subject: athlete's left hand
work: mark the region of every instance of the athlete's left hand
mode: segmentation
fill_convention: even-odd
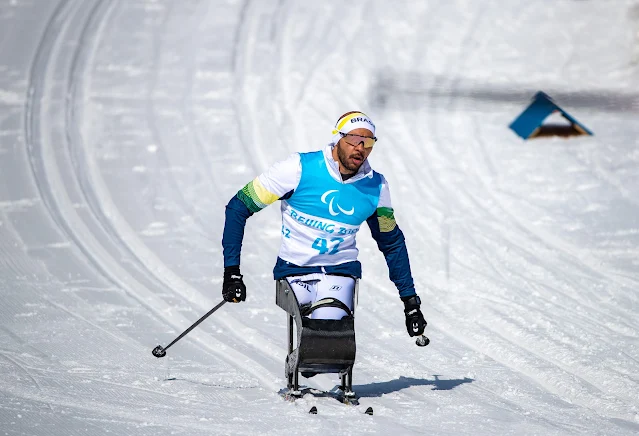
[[[424,332],[427,323],[420,309],[421,301],[418,295],[407,297],[403,297],[401,298],[405,306],[404,312],[406,317],[406,326],[408,333],[411,337],[417,336],[421,336]]]

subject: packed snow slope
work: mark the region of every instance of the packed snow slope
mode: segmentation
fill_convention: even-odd
[[[638,0],[592,1],[464,1],[122,0],[0,0],[0,435],[103,435],[460,434],[585,434],[630,435],[639,433],[639,6]],[[280,239],[279,207],[271,207],[249,219],[241,261],[249,296],[246,303],[224,306],[159,360],[149,353],[158,344],[165,345],[221,300],[223,207],[236,191],[267,167],[291,153],[323,148],[338,115],[356,108],[369,114],[378,126],[379,141],[369,160],[390,182],[398,223],[406,235],[413,273],[429,325],[430,347],[418,348],[405,332],[402,307],[382,256],[364,227],[358,238],[364,270],[356,322],[358,353],[353,382],[364,407],[375,407],[373,418],[327,397],[286,403],[276,394],[285,384],[286,316],[275,304],[272,270]],[[523,141],[506,128],[537,90],[543,90],[595,133],[593,137]],[[302,381],[319,389],[331,390],[339,382],[333,374]],[[318,405],[319,415],[306,414],[311,405]]]

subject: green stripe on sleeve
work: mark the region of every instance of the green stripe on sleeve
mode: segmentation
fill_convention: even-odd
[[[264,205],[258,200],[252,185],[252,181],[245,185],[243,189],[239,190],[237,194],[238,198],[242,201],[251,212],[254,213],[261,211],[266,205]]]

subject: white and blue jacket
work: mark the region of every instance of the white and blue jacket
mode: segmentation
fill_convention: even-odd
[[[396,286],[401,297],[408,297],[416,294],[410,268],[408,255],[403,234],[395,222],[387,181],[365,161],[358,173],[345,181],[341,178],[338,163],[332,158],[332,143],[323,150],[307,153],[294,153],[285,160],[275,164],[248,184],[233,197],[226,207],[226,218],[222,243],[225,267],[239,265],[241,248],[246,220],[252,215],[277,200],[281,200],[282,224],[282,241],[274,272],[274,279],[320,272],[361,277],[361,264],[357,259],[356,237],[362,223],[366,221],[388,265],[390,278]]]

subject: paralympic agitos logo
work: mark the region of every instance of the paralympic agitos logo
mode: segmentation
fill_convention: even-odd
[[[333,216],[337,216],[340,212],[350,216],[354,214],[355,211],[353,206],[350,210],[343,209],[340,205],[335,202],[335,195],[330,195],[332,194],[338,192],[338,190],[329,190],[324,193],[321,197],[321,202],[328,205],[329,213]],[[336,206],[339,211],[334,211]],[[330,198],[327,202],[327,200],[330,196]]]

